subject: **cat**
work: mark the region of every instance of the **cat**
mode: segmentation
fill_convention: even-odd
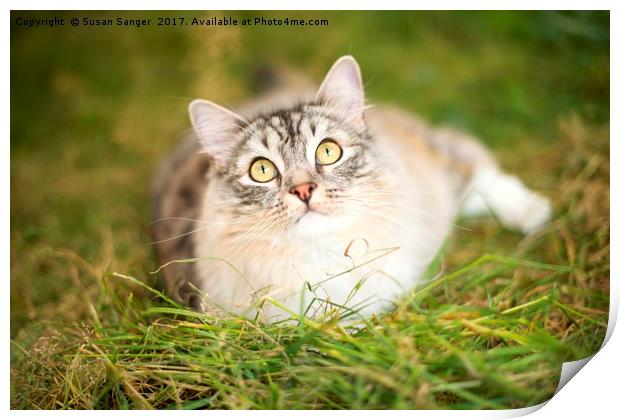
[[[202,311],[233,313],[274,323],[298,315],[318,317],[336,309],[342,317],[364,317],[390,310],[399,297],[413,290],[449,234],[458,215],[468,217],[492,214],[506,227],[530,233],[547,223],[552,213],[549,199],[526,188],[518,178],[503,172],[489,151],[478,140],[451,129],[430,127],[415,116],[391,106],[366,106],[360,67],[352,55],[337,59],[318,89],[310,94],[306,90],[271,92],[235,112],[206,100],[193,100],[188,108],[194,132],[161,165],[154,187],[156,221],[153,233],[168,293],[178,301]]]

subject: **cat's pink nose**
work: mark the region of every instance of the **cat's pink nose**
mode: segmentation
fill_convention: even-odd
[[[313,182],[308,183],[300,184],[291,188],[289,191],[292,194],[297,195],[298,198],[305,203],[308,203],[312,195],[312,192],[317,188],[317,184]]]

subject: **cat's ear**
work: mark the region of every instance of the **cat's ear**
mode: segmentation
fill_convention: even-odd
[[[232,132],[243,123],[242,117],[227,109],[207,100],[198,99],[191,102],[189,106],[189,112],[192,125],[200,140],[204,150],[207,154],[211,156],[218,162],[222,162],[226,160],[232,146]]]
[[[352,56],[349,55],[339,58],[328,72],[319,89],[316,96],[319,101],[325,102],[335,111],[344,116],[353,123],[363,124],[364,98],[364,92],[362,82],[361,72],[358,64]]]

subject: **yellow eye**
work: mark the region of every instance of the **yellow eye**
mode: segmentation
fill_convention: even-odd
[[[259,158],[254,161],[251,165],[249,173],[250,173],[250,176],[254,181],[263,183],[270,181],[275,178],[277,174],[277,170],[274,164],[270,161],[264,158]]]
[[[341,158],[342,154],[342,150],[340,146],[335,142],[329,139],[322,141],[316,150],[316,162],[321,165],[328,165],[332,164],[336,162]]]

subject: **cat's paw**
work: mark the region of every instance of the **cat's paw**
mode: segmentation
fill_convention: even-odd
[[[546,197],[538,193],[529,190],[524,202],[524,211],[520,221],[519,228],[523,233],[528,234],[537,231],[545,224],[550,221],[552,213],[551,201]]]
[[[520,231],[525,234],[531,233],[539,229],[550,220],[552,212],[550,200],[544,196],[528,189],[518,178],[510,175],[502,174],[497,176],[495,185],[493,189],[494,196],[490,199],[492,203],[492,208],[502,224],[507,227]]]
[[[508,228],[521,231],[526,234],[531,233],[539,229],[550,220],[552,213],[550,200],[544,196],[528,189],[517,177],[493,170],[481,170],[476,175],[473,185],[473,191],[481,198],[477,199],[484,202],[488,212],[496,216],[502,225]],[[476,207],[474,203],[469,203],[469,207]]]

